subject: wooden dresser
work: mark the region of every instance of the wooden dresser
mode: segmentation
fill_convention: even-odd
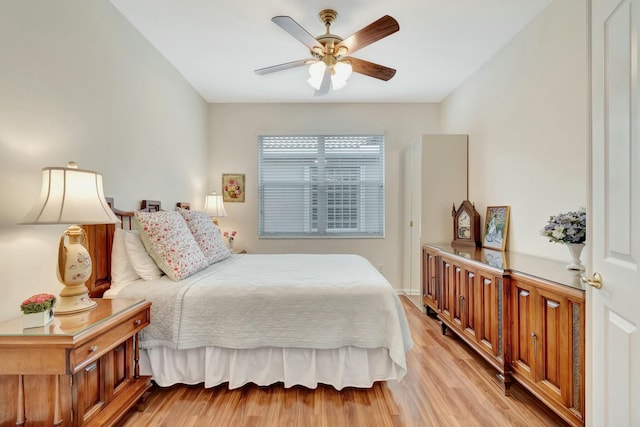
[[[585,379],[585,293],[580,282],[580,272],[566,270],[566,264],[526,255],[475,248],[454,248],[447,244],[428,244],[423,247],[422,294],[427,313],[441,321],[443,334],[450,329],[494,366],[503,380],[507,396],[512,382],[516,380],[572,425],[584,425]]]
[[[98,304],[95,309],[76,314],[56,316],[52,322],[43,327],[23,329],[21,317],[0,324],[0,425],[32,425],[49,425],[80,426],[84,425],[107,426],[113,424],[142,398],[151,385],[150,378],[139,376],[137,334],[150,323],[150,303],[142,300],[125,300],[94,299]]]

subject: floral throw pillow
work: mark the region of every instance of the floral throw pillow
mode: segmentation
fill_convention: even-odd
[[[158,212],[135,212],[135,218],[141,239],[148,252],[165,274],[174,281],[178,281],[191,275],[207,267],[208,263],[181,215],[177,212],[165,211]]]
[[[227,258],[232,254],[226,246],[220,232],[219,228],[213,224],[212,220],[206,213],[178,208],[176,209],[183,217],[189,229],[193,235],[197,243],[207,259],[208,263],[212,264]]]

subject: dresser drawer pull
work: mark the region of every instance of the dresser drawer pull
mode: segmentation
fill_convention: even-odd
[[[90,347],[90,352],[96,352],[98,350],[98,346],[96,345],[94,345]]]
[[[142,322],[140,319],[138,319],[134,321],[134,325],[136,326],[140,326]]]

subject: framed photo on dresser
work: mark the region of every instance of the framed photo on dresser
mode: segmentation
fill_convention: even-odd
[[[488,206],[486,214],[483,241],[483,247],[497,250],[504,251],[506,247],[510,210],[510,206]]]

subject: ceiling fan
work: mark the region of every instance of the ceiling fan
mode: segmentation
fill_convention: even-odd
[[[326,27],[326,32],[318,37],[314,37],[289,16],[275,16],[271,20],[309,48],[312,58],[298,60],[255,70],[255,73],[261,75],[309,64],[310,77],[308,81],[315,90],[314,95],[326,95],[332,86],[335,91],[344,86],[352,71],[386,81],[392,78],[397,73],[395,69],[353,57],[350,55],[374,42],[398,31],[400,26],[395,19],[386,15],[372,23],[345,39],[330,33],[330,27],[337,16],[337,11],[330,9],[326,9],[319,12],[319,17]]]

